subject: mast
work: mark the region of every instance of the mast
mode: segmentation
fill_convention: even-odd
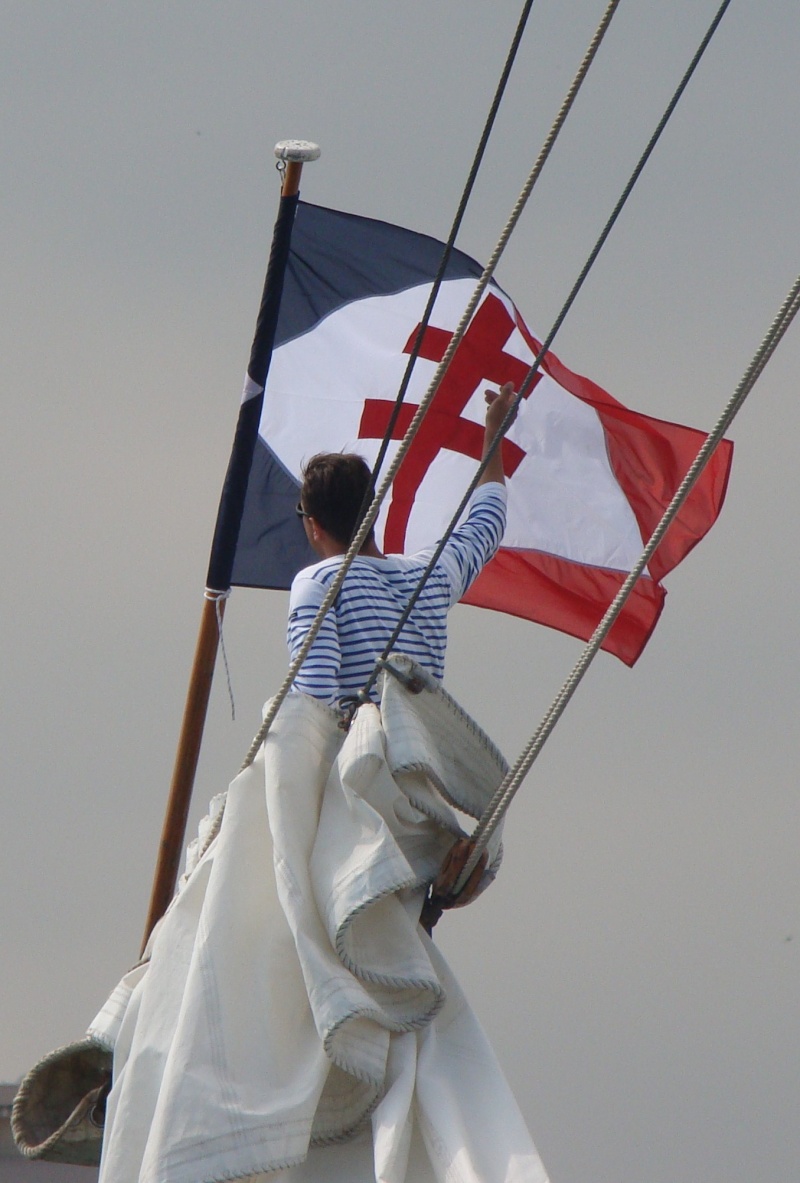
[[[165,911],[175,891],[216,660],[222,618],[231,583],[231,574],[249,473],[258,432],[264,388],[269,369],[303,164],[319,157],[318,145],[298,139],[276,143],[275,154],[283,173],[280,201],[241,408],[231,457],[223,488],[212,546],[200,624],[161,837],[142,946],[143,951],[154,927]]]

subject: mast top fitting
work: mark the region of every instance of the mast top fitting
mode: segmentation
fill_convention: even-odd
[[[274,154],[279,161],[288,162],[309,162],[317,159],[320,155],[320,147],[315,143],[308,141],[295,139],[279,141],[275,146]]]

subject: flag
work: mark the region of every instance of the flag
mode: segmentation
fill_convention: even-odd
[[[373,465],[385,431],[444,248],[437,240],[389,224],[300,202],[297,209],[266,388],[249,376],[244,401],[264,397],[230,581],[235,585],[286,588],[299,568],[315,561],[295,512],[304,462],[319,451],[355,451]],[[500,550],[470,589],[464,602],[509,613],[588,639],[639,556],[703,442],[705,433],[630,411],[592,381],[574,373],[549,351],[502,447],[509,498],[507,529]],[[483,389],[511,381],[518,390],[542,345],[505,292],[492,281],[487,288],[382,507],[376,526],[377,543],[386,553],[412,552],[435,543],[449,523],[480,458],[485,410]],[[733,448],[727,441],[718,448],[633,591],[603,646],[630,665],[637,659],[658,620],[666,594],[661,581],[709,530],[723,505]],[[385,462],[389,464],[462,316],[483,268],[467,256],[454,250],[427,328]]]

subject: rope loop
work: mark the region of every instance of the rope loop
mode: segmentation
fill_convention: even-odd
[[[230,597],[231,589],[221,590],[206,588],[204,592],[204,598],[214,603],[215,607],[220,648],[222,653],[231,708],[232,721],[235,721],[235,706],[229,665],[225,646],[223,628],[223,603]]]
[[[338,701],[339,719],[338,728],[346,732],[349,731],[353,721],[360,707],[366,701],[361,693],[342,696]]]

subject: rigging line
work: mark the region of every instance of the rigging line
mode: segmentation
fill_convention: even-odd
[[[484,849],[521,784],[565,709],[590,664],[621,611],[629,595],[706,465],[746,399],[800,307],[800,275],[795,282],[713,430],[707,437],[639,559],[621,587],[546,715],[491,800],[471,837],[474,847],[454,887],[454,894],[458,894],[477,864]]]
[[[324,618],[338,596],[347,573],[369,534],[382,503],[432,401],[499,261],[567,115],[573,104],[620,0],[611,0],[597,28],[549,133],[490,259],[481,276],[470,300],[409,426],[335,577],[322,601],[303,643],[270,705],[260,728],[252,742],[241,769],[247,768],[253,761],[320,630]]]
[[[475,155],[442,255],[403,376],[393,409],[386,428],[356,522],[351,540],[366,513],[374,494],[377,479],[389,446],[432,313],[477,176],[485,151],[526,26],[534,0],[526,0],[497,87]]]
[[[556,319],[522,383],[516,398],[479,466],[445,532],[439,542],[364,689],[361,694],[366,696],[377,681],[382,663],[387,659],[422,592],[425,585],[490,461],[512,421],[522,400],[531,388],[535,377],[552,343],[630,195],[731,1],[724,0],[717,12],[638,162]]]

